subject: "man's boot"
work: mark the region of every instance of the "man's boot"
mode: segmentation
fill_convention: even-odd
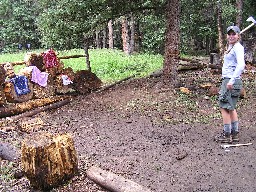
[[[232,140],[231,133],[227,132],[225,132],[221,133],[221,134],[216,136],[215,139],[216,142],[225,143],[232,143]]]
[[[232,141],[237,142],[239,142],[239,132],[237,131],[231,131]]]

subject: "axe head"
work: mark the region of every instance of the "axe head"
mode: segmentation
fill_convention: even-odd
[[[251,16],[245,21],[249,21],[248,22],[250,21],[254,23],[255,24],[256,24],[256,20]]]

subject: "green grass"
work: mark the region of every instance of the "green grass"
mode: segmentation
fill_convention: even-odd
[[[104,83],[110,83],[130,76],[141,77],[148,75],[154,71],[161,69],[163,64],[163,55],[143,54],[135,54],[130,56],[126,55],[120,50],[100,49],[90,49],[89,52],[90,61],[92,72],[96,74]],[[87,69],[85,57],[80,57],[82,58],[64,59],[63,60],[65,68],[70,66],[75,71]],[[25,52],[19,52],[21,53],[9,54],[4,54],[0,55],[0,62],[9,62],[20,61],[24,60]],[[83,49],[74,49],[67,51],[56,51],[58,56],[64,56],[71,55],[84,54]],[[19,72],[18,71],[25,66],[15,66],[15,72]],[[47,50],[36,50],[32,52],[40,53]]]

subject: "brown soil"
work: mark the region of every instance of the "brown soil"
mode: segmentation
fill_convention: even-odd
[[[107,191],[90,181],[86,176],[86,170],[93,165],[125,177],[134,181],[157,192],[163,192],[180,191],[184,192],[191,191],[251,192],[256,191],[256,132],[255,128],[256,120],[255,110],[256,106],[254,77],[247,72],[244,76],[244,84],[248,95],[238,103],[238,111],[240,118],[240,143],[253,142],[251,146],[235,147],[226,150],[222,149],[220,144],[214,141],[214,136],[222,131],[222,122],[217,103],[216,96],[208,97],[208,91],[199,87],[199,83],[210,82],[219,85],[220,75],[214,75],[206,68],[202,71],[192,71],[179,74],[182,86],[188,87],[192,91],[189,95],[180,93],[179,89],[174,90],[162,85],[161,77],[138,79],[131,79],[102,92],[96,92],[86,95],[74,96],[71,103],[58,109],[45,112],[37,115],[47,124],[42,130],[54,133],[60,133],[67,132],[73,135],[79,160],[79,173],[71,181],[51,191],[57,191],[102,192]],[[4,191],[32,191],[26,178],[1,183],[0,188]],[[18,145],[27,134],[22,132],[15,131],[1,134],[1,139]]]

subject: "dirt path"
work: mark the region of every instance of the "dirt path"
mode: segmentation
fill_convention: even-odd
[[[224,151],[213,139],[215,135],[221,131],[221,118],[218,110],[216,98],[207,96],[207,90],[199,89],[197,85],[203,81],[218,83],[218,76],[209,76],[209,71],[202,72],[194,72],[189,77],[186,73],[180,75],[187,87],[193,87],[192,94],[188,95],[166,88],[161,87],[161,78],[155,78],[130,80],[101,93],[93,93],[89,95],[74,97],[69,105],[39,115],[47,125],[43,129],[49,132],[58,133],[67,132],[72,133],[79,156],[79,175],[75,177],[66,185],[52,191],[72,191],[99,192],[104,190],[86,178],[85,172],[90,166],[95,165],[123,176],[157,192],[186,191],[213,191],[251,192],[256,191],[256,127],[256,116],[255,112],[256,100],[253,91],[253,81],[249,77],[244,80],[247,91],[247,97],[240,102],[238,111],[240,116],[241,138],[242,143],[253,142],[252,146],[232,148]],[[4,191],[31,191],[28,181],[24,178],[7,183],[2,183]],[[6,140],[13,141],[13,136],[19,142],[27,134],[21,133],[5,134]]]

